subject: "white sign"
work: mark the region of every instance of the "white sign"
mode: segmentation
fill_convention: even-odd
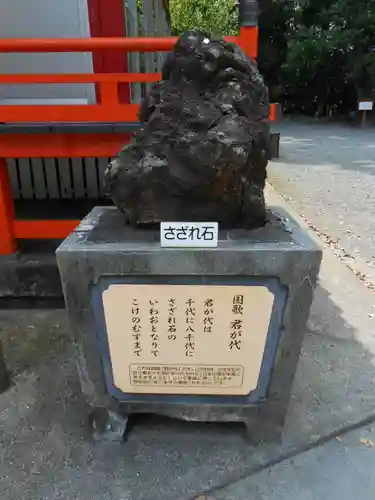
[[[373,108],[373,102],[371,101],[361,101],[363,102],[359,102],[359,111],[371,111]]]
[[[185,247],[192,248],[197,247],[214,248],[218,246],[218,222],[162,222],[160,225],[160,238],[161,246],[168,248]]]
[[[246,395],[257,387],[265,350],[275,296],[264,286],[199,285],[113,284],[103,292],[102,297],[114,385],[125,393],[148,394]]]

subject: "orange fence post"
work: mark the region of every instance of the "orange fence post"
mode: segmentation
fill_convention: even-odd
[[[258,27],[255,26],[251,27],[240,27],[240,35],[238,38],[238,44],[247,55],[252,58],[256,59],[258,55]]]
[[[258,14],[259,6],[257,0],[239,0],[239,7],[240,34],[238,42],[242,49],[251,57],[256,58],[258,53]]]
[[[11,189],[6,160],[0,157],[0,255],[5,255],[14,253],[16,249],[16,244],[13,231],[14,215],[14,208]]]

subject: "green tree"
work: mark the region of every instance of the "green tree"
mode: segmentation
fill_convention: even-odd
[[[280,97],[280,69],[286,58],[287,46],[286,36],[294,10],[293,3],[289,0],[260,0],[260,7],[259,56],[258,61],[260,70],[265,77],[266,82],[270,89],[270,94],[273,99]],[[177,35],[186,30],[197,28],[215,35],[234,35],[238,33],[239,26],[237,0],[169,0],[169,7],[174,31]]]
[[[338,45],[345,48],[347,57],[346,68],[349,77],[356,87],[359,95],[371,94],[375,89],[375,0],[337,0],[330,9],[332,20],[337,32]]]
[[[281,74],[281,68],[287,57],[287,35],[290,29],[294,13],[294,4],[289,0],[259,0],[260,11],[259,20],[259,49],[258,63],[260,71],[264,75],[265,81],[269,88],[271,100],[278,100],[282,97]]]
[[[285,100],[287,109],[312,114],[343,113],[355,108],[358,97],[375,97],[375,0],[259,0],[260,11],[259,26],[259,51],[258,64],[268,86],[272,100]],[[199,28],[206,32],[218,35],[236,34],[238,30],[238,14],[235,0],[169,0],[170,11],[173,27],[176,35],[188,29]]]
[[[173,30],[175,34],[179,34],[186,30],[199,29],[205,32],[215,35],[235,35],[238,31],[238,12],[236,0],[169,0],[169,7]]]
[[[283,78],[286,90],[286,98],[290,107],[310,114],[314,113],[325,114],[329,112],[338,113],[347,112],[355,108],[358,96],[374,97],[375,81],[375,42],[374,38],[375,14],[375,0],[306,0],[296,6],[294,14],[293,30],[290,30],[286,61],[283,67]]]

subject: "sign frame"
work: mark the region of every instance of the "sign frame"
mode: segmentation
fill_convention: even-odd
[[[237,404],[241,405],[257,403],[266,398],[274,365],[287,296],[287,289],[282,286],[277,278],[245,277],[190,276],[179,277],[175,276],[111,276],[102,278],[91,288],[91,299],[100,351],[102,357],[104,381],[108,394],[119,402],[141,402],[199,404]],[[189,285],[193,286],[206,285],[213,286],[217,285],[224,286],[265,286],[274,296],[274,301],[257,387],[247,395],[198,395],[176,394],[126,393],[115,387],[108,338],[105,321],[102,294],[112,284],[144,284],[152,286],[153,284],[176,285]]]
[[[219,226],[218,222],[160,222],[160,243],[162,248],[218,248],[219,230]],[[168,240],[167,233],[169,232],[172,238]]]

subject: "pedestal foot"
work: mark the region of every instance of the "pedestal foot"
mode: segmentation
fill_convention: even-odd
[[[95,408],[90,412],[89,421],[90,427],[93,439],[97,442],[115,442],[119,443],[124,441],[127,427],[128,419],[125,418],[116,411],[105,408]]]

